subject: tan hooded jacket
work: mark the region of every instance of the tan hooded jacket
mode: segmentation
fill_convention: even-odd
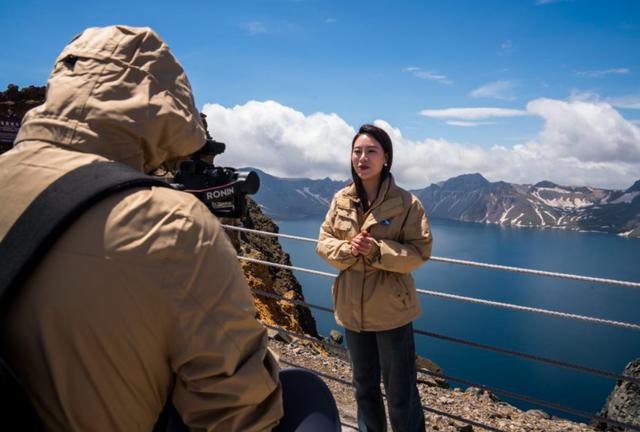
[[[317,253],[340,271],[333,285],[333,297],[336,321],[346,328],[355,331],[380,331],[393,329],[409,323],[419,315],[421,310],[413,278],[410,273],[424,263],[431,255],[432,237],[427,217],[419,200],[410,193],[395,185],[394,179],[390,175],[381,185],[378,197],[367,212],[363,214],[354,183],[336,193],[320,231]],[[367,230],[374,241],[374,248],[368,257],[352,256],[350,242],[362,230]]]
[[[49,431],[150,431],[169,396],[191,430],[247,431],[270,430],[282,415],[277,363],[268,350],[265,329],[256,321],[253,301],[233,250],[219,224],[204,205],[192,195],[165,188],[142,188],[109,197],[92,208],[67,230],[23,286],[8,314],[0,318],[2,351],[25,384]],[[14,148],[0,157],[0,239],[39,192],[77,166],[108,160],[119,161],[149,174],[164,161],[190,154],[203,145],[205,136],[186,76],[164,42],[151,29],[120,27],[90,28],[74,39],[61,53],[49,78],[46,102],[26,115]]]

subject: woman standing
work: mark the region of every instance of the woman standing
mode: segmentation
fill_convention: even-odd
[[[340,271],[333,286],[336,321],[345,327],[347,343],[353,368],[353,381],[358,409],[358,423],[360,431],[386,431],[386,418],[380,387],[380,374],[384,382],[391,424],[394,431],[425,431],[424,417],[416,384],[415,351],[412,322],[420,313],[420,307],[411,273],[430,257],[432,237],[427,218],[419,199],[396,185],[390,172],[393,156],[392,142],[385,131],[373,125],[363,125],[352,141],[351,168],[353,183],[336,193],[320,230],[317,253]]]

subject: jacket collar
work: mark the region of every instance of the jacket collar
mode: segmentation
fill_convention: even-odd
[[[378,196],[370,208],[365,214],[363,223],[361,229],[366,229],[386,219],[389,219],[403,211],[403,205],[402,198],[391,174],[381,185]],[[355,207],[360,205],[360,200],[357,194],[355,184],[351,183],[345,192],[345,197],[352,202],[351,207]]]
[[[391,172],[389,175],[382,183],[375,201],[372,204],[369,210],[370,211],[384,201],[390,189],[395,189],[396,185]],[[346,189],[345,194],[351,201],[357,204],[360,204],[360,199],[357,193],[356,186],[353,181]]]

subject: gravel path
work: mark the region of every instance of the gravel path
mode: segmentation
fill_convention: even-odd
[[[511,405],[501,401],[491,393],[475,388],[462,389],[458,388],[449,389],[419,383],[419,389],[423,405],[442,412],[461,417],[504,431],[547,432],[595,432],[593,428],[583,423],[578,423],[551,416],[540,410],[523,411]],[[271,338],[270,346],[279,356],[282,368],[296,366],[314,370],[321,376],[332,392],[339,409],[344,431],[352,432],[356,430],[356,406],[351,387],[351,369],[349,363],[339,355],[329,355],[322,347],[303,340],[295,340],[289,344]],[[482,431],[487,429],[441,415],[425,412],[427,431],[461,432]],[[429,377],[419,374],[419,380],[429,380]],[[329,379],[322,375],[327,375],[337,379]]]

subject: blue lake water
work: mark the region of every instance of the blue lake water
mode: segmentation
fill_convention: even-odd
[[[415,328],[445,335],[621,374],[628,361],[640,357],[640,331],[510,310],[420,295],[423,313],[414,323]],[[640,239],[629,239],[607,234],[573,232],[569,231],[524,229],[440,220],[431,220],[434,239],[433,255],[513,266],[639,282],[640,278]],[[429,262],[414,273],[417,288],[640,324],[640,289],[573,281],[433,262]],[[416,334],[416,348],[419,354],[433,360],[443,368],[445,374],[593,413],[600,409],[615,384],[614,380],[456,344]],[[314,244],[281,239],[284,249],[290,254],[293,265],[338,273],[315,254]],[[331,307],[331,278],[296,272],[308,302]],[[320,220],[278,222],[281,233],[317,238]],[[338,328],[331,313],[314,310],[319,332],[325,335],[333,328]],[[540,407],[508,398],[500,397],[524,409]],[[541,408],[555,415],[570,416],[547,408]],[[464,386],[451,382],[453,386]]]

